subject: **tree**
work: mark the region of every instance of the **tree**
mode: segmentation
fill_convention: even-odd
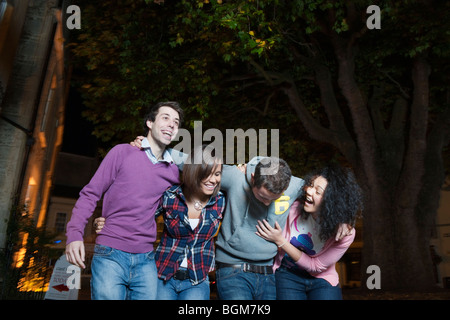
[[[103,155],[112,145],[129,141],[143,132],[141,120],[148,107],[159,101],[175,100],[184,102],[190,106],[187,113],[186,119],[195,119],[207,113],[204,107],[210,104],[210,95],[215,95],[214,71],[206,68],[207,52],[201,52],[201,48],[186,47],[181,50],[175,46],[177,39],[172,39],[172,35],[177,33],[171,27],[174,14],[174,6],[164,6],[142,0],[129,0],[118,3],[114,1],[104,1],[94,4],[89,1],[77,1],[82,13],[82,30],[73,30],[71,43],[72,63],[76,66],[73,79],[74,86],[81,87],[87,111],[83,115],[95,125],[93,133],[99,140]]]
[[[130,1],[141,9],[133,9],[132,15],[119,24],[124,31],[105,42],[107,46],[120,36],[110,55],[101,58],[117,56],[133,60],[111,62],[109,66],[120,71],[120,78],[108,78],[114,86],[119,83],[127,100],[130,96],[130,86],[166,82],[152,92],[152,97],[172,96],[193,107],[190,115],[214,120],[214,125],[221,128],[228,115],[240,115],[236,123],[246,122],[282,127],[286,124],[291,135],[281,141],[299,142],[294,132],[306,131],[312,139],[332,146],[355,171],[366,196],[363,224],[363,271],[370,265],[378,265],[381,271],[382,289],[409,288],[419,289],[432,287],[434,283],[429,243],[445,171],[442,154],[449,142],[450,103],[449,76],[449,4],[441,1],[376,2],[381,11],[381,29],[369,30],[366,23],[371,14],[366,12],[372,1],[336,1],[316,0],[294,1],[273,0],[259,1],[166,1],[160,5]],[[138,71],[143,61],[151,67],[141,83],[134,72],[126,72],[127,68]],[[109,88],[100,82],[93,92],[95,103],[107,96],[102,91],[110,92]],[[135,21],[135,29],[145,33],[145,41],[126,33]],[[79,47],[83,51],[93,45],[94,32]],[[135,95],[138,99],[151,100],[144,91],[137,89]],[[158,78],[162,66],[172,77]],[[86,56],[93,62],[101,57],[88,51]],[[294,113],[304,129],[298,128],[292,118]],[[122,96],[115,92],[109,96],[115,100],[112,105]],[[158,23],[146,24],[151,14]],[[168,26],[155,32],[162,20]],[[144,45],[145,56],[139,56],[139,51]],[[288,163],[294,163],[296,158],[287,157]],[[102,111],[94,110],[93,115],[101,115]],[[243,110],[252,112],[248,116]]]
[[[432,226],[438,204],[437,199],[444,177],[442,152],[449,139],[449,79],[447,75],[449,52],[449,5],[438,1],[416,1],[405,3],[378,2],[383,9],[382,29],[368,31],[366,9],[370,4],[366,1],[345,2],[341,1],[242,1],[213,6],[209,14],[214,13],[212,25],[234,30],[232,50],[224,54],[225,61],[233,56],[248,61],[259,74],[273,90],[281,90],[287,95],[289,103],[312,138],[335,146],[355,170],[367,196],[364,218],[364,266],[378,265],[382,272],[382,288],[426,288],[434,285],[429,247]],[[308,109],[311,97],[304,89],[308,77],[313,81],[317,90],[315,94],[328,121],[326,125]]]

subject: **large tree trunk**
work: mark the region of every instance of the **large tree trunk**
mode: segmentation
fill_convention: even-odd
[[[396,265],[395,252],[392,239],[394,233],[395,227],[392,217],[388,192],[381,194],[376,194],[367,185],[364,189],[366,198],[363,216],[363,246],[361,266],[361,287],[366,289],[367,278],[373,274],[367,273],[368,267],[374,265],[380,267],[381,277],[381,289],[385,290],[389,290],[395,287],[396,279]]]
[[[358,172],[364,172],[367,191],[370,197],[366,202],[366,210],[363,223],[364,228],[363,273],[369,265],[375,264],[380,267],[382,289],[413,288],[420,289],[434,287],[431,259],[429,252],[429,237],[421,235],[416,213],[425,170],[426,138],[428,119],[428,101],[429,97],[428,80],[430,69],[424,58],[417,58],[414,62],[412,73],[414,90],[409,117],[409,131],[406,139],[402,142],[407,144],[405,150],[400,171],[392,176],[385,175],[395,173],[397,165],[386,151],[384,141],[379,138],[384,135],[375,132],[379,126],[375,125],[375,119],[369,118],[369,112],[354,78],[354,57],[352,48],[344,40],[334,37],[333,42],[339,66],[339,75],[338,80],[341,91],[346,98],[353,120],[353,126],[361,160],[357,162]]]
[[[396,186],[384,185],[386,191],[379,195],[375,194],[366,188],[369,194],[366,204],[363,220],[363,238],[364,242],[362,268],[362,287],[366,287],[366,281],[371,274],[366,272],[368,266],[373,265],[380,267],[381,275],[381,290],[387,290],[403,289],[424,290],[434,288],[435,284],[429,247],[430,239],[430,224],[427,229],[422,223],[431,216],[430,212],[421,221],[417,219],[416,208],[404,208],[400,206],[396,197],[391,197],[395,192]],[[411,183],[422,183],[412,177]],[[434,188],[440,184],[436,180]],[[418,199],[411,199],[412,203]]]
[[[426,161],[425,156],[431,147],[427,144],[428,104],[429,93],[428,88],[429,67],[425,59],[416,59],[412,68],[414,91],[412,99],[408,102],[407,97],[400,97],[393,108],[392,117],[389,128],[385,128],[378,112],[380,105],[382,90],[376,89],[370,102],[365,100],[355,80],[354,73],[354,52],[347,42],[336,37],[333,42],[339,67],[338,82],[341,92],[346,99],[352,118],[353,134],[349,134],[343,126],[337,125],[338,120],[344,122],[341,114],[332,108],[338,108],[334,94],[330,87],[330,79],[320,64],[316,64],[316,80],[321,91],[321,99],[330,121],[330,129],[319,126],[308,113],[294,84],[286,86],[284,90],[303,124],[312,137],[318,140],[330,143],[340,150],[352,165],[359,181],[365,192],[365,209],[363,215],[362,287],[366,288],[366,280],[371,274],[366,272],[368,266],[375,265],[381,269],[381,290],[408,289],[422,290],[432,288],[435,284],[429,246],[431,221],[437,210],[419,210],[421,202],[434,203],[431,199],[435,194],[424,195],[422,186],[426,180],[437,193],[443,179],[428,180],[425,174],[437,166],[430,158]],[[434,146],[433,155],[440,157],[443,143]],[[353,144],[348,142],[350,136],[354,136]],[[443,175],[442,169],[434,175]]]

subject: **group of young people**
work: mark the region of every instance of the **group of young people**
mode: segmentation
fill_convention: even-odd
[[[362,209],[362,193],[351,170],[336,166],[330,166],[314,172],[302,179],[293,176],[287,163],[282,159],[270,157],[254,157],[243,168],[225,165],[208,145],[197,146],[187,155],[167,147],[175,137],[183,120],[183,111],[177,102],[161,102],[152,107],[144,120],[146,136],[132,144],[119,144],[109,151],[91,180],[82,190],[67,227],[66,258],[70,262],[85,269],[84,229],[99,200],[103,198],[102,217],[95,222],[98,233],[91,265],[91,299],[136,299],[201,300],[210,298],[209,273],[216,269],[218,298],[226,300],[319,299],[342,299],[341,291],[335,265],[355,239],[355,218]],[[153,245],[156,240],[156,219],[159,214],[164,218],[164,228],[158,247],[153,251]]]

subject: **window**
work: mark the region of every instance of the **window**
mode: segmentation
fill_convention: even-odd
[[[63,233],[65,232],[66,220],[67,215],[68,214],[59,212],[56,214],[55,225],[55,231],[58,233]]]

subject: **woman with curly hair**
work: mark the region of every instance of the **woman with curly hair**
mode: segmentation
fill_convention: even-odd
[[[335,166],[330,166],[314,172],[306,176],[302,194],[291,207],[284,230],[276,223],[274,227],[270,226],[266,220],[258,221],[256,234],[265,239],[274,242],[279,248],[273,267],[275,272],[277,296],[278,300],[341,300],[342,296],[338,275],[335,266],[354,240],[355,236],[354,226],[357,215],[362,209],[362,193],[351,170]],[[336,241],[336,233],[340,224],[349,224],[352,228],[352,233]]]

